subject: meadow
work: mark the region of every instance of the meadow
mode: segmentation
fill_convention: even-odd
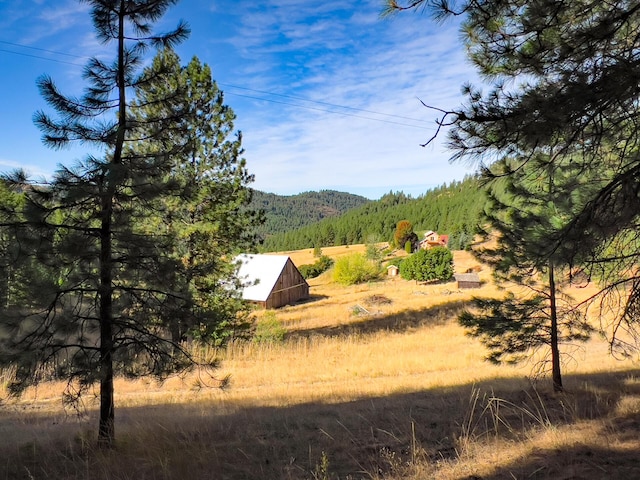
[[[97,399],[86,397],[84,407],[74,411],[62,407],[60,382],[43,384],[16,400],[3,393],[0,408],[0,479],[317,479],[543,479],[640,478],[640,366],[637,359],[617,360],[610,355],[606,341],[597,336],[585,344],[568,348],[564,369],[565,393],[553,394],[549,378],[539,374],[538,359],[516,366],[496,366],[483,361],[486,351],[457,324],[456,317],[474,295],[500,295],[487,269],[481,269],[482,288],[458,291],[455,282],[427,285],[390,277],[375,282],[347,287],[333,283],[328,273],[311,280],[311,300],[270,313],[257,311],[258,322],[269,322],[261,342],[235,342],[224,350],[204,352],[222,360],[217,376],[231,376],[229,389],[198,388],[196,375],[164,382],[116,380],[116,450],[95,449]],[[479,266],[468,252],[454,252],[456,272]],[[333,257],[364,250],[363,246],[324,248],[323,253]],[[288,252],[297,265],[314,262],[312,250]]]

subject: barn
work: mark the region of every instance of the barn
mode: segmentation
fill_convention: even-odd
[[[288,256],[281,255],[243,254],[236,257],[235,261],[239,264],[238,277],[244,286],[242,295],[245,300],[256,303],[267,309],[280,307],[309,297],[309,286],[292,261]]]
[[[458,289],[471,288],[477,288],[481,287],[481,282],[479,277],[477,273],[462,273],[456,274],[454,276],[457,282]]]

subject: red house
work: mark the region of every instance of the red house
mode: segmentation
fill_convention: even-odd
[[[448,246],[449,235],[440,235],[434,231],[427,231],[424,236],[424,239],[419,243],[420,249],[426,249],[441,246]]]

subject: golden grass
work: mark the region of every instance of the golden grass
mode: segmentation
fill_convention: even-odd
[[[79,417],[65,413],[60,404],[61,384],[42,385],[17,401],[6,401],[0,413],[0,478],[179,478],[270,479],[443,478],[640,478],[636,458],[639,452],[640,370],[634,362],[619,362],[609,357],[606,343],[597,337],[575,351],[564,370],[567,393],[554,395],[543,378],[533,390],[530,365],[499,367],[482,361],[485,351],[476,340],[466,337],[453,318],[474,295],[499,295],[486,270],[479,271],[485,283],[481,290],[459,291],[454,284],[422,285],[396,278],[346,288],[331,283],[327,274],[311,281],[311,301],[275,311],[288,332],[283,343],[237,343],[218,353],[223,362],[219,375],[232,375],[230,390],[192,389],[195,378],[173,379],[159,386],[153,382],[116,380],[118,449],[106,452],[93,449],[96,399],[87,398],[87,415]],[[467,252],[455,252],[456,271],[463,271],[477,264]],[[335,256],[364,249],[364,246],[325,248],[323,253]],[[313,263],[312,250],[297,253],[296,264]],[[354,314],[354,306],[364,307],[369,314]]]
[[[357,245],[324,247],[321,250],[323,255],[329,256],[334,259],[354,253],[364,253],[366,249],[366,244],[355,244]],[[313,249],[304,249],[300,250],[281,252],[277,253],[281,255],[288,255],[297,266],[305,264],[313,264],[318,260],[314,255]],[[378,247],[383,248],[388,245],[380,243]]]

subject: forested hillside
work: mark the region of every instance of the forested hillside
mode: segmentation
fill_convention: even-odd
[[[339,216],[349,210],[363,205],[372,201],[362,196],[330,190],[322,190],[318,192],[305,192],[291,196],[283,196],[254,190],[252,201],[249,208],[257,210],[263,210],[265,214],[265,223],[258,228],[258,232],[263,238],[295,229],[320,221],[326,218]]]
[[[266,238],[262,246],[263,251],[277,251],[360,243],[367,241],[386,241],[392,238],[397,222],[401,220],[409,220],[417,233],[431,229],[450,236],[449,246],[453,249],[463,249],[469,244],[478,225],[485,202],[485,193],[477,177],[469,177],[465,180],[438,187],[417,198],[413,198],[400,192],[386,194],[380,199],[351,210],[339,217],[325,219],[317,223]]]

